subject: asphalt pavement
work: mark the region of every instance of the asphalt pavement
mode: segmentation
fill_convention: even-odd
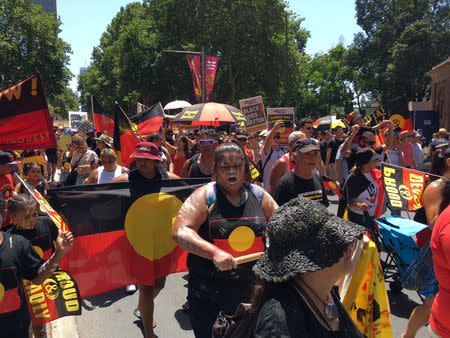
[[[111,292],[84,299],[82,303],[82,315],[75,318],[79,337],[84,338],[90,337],[101,338],[125,338],[144,337],[142,324],[140,320],[134,316],[133,312],[137,305],[137,292],[132,295],[127,295],[125,287]],[[194,337],[190,324],[188,315],[180,307],[186,302],[187,288],[187,281],[185,272],[168,276],[165,287],[155,300],[155,318],[157,325],[155,332],[158,337]],[[422,302],[416,293],[405,289],[400,292],[391,291],[387,282],[387,290],[391,308],[391,320],[393,328],[393,337],[400,337],[406,327],[409,316],[413,308]],[[329,209],[334,213],[337,208],[337,199],[331,196]],[[415,337],[427,337],[427,328],[423,327]]]

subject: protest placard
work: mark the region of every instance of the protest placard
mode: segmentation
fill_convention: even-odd
[[[72,132],[76,132],[81,124],[88,119],[87,112],[78,112],[70,111],[68,112],[69,116],[69,125],[70,129]]]
[[[283,107],[281,108],[267,108],[267,120],[268,130],[272,129],[277,120],[281,120],[284,122],[284,126],[279,130],[280,134],[280,140],[279,145],[288,145],[288,139],[289,135],[293,132],[294,122],[294,107]]]
[[[78,132],[81,132],[87,135],[89,133],[94,131],[93,126],[93,124],[89,121],[85,121],[81,123],[78,128]]]
[[[248,121],[246,124],[246,128],[249,133],[260,131],[266,129],[266,120],[263,103],[262,96],[258,96],[256,97],[244,99],[239,101],[241,112],[247,117]]]

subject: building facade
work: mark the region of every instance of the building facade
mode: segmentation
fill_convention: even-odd
[[[446,60],[434,67],[426,74],[432,78],[431,89],[431,109],[439,113],[439,128],[445,128],[450,132],[450,57],[446,59]]]

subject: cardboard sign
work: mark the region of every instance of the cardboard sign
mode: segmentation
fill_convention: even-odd
[[[68,144],[71,140],[71,136],[67,134],[65,134],[61,136],[58,141],[58,145],[61,150],[66,151],[68,150]]]
[[[88,119],[87,112],[79,112],[69,111],[69,125],[70,129],[72,132],[76,132],[81,124]]]
[[[20,168],[20,173],[21,177],[26,178],[26,177],[23,172],[23,168],[26,162],[27,163],[33,163],[33,162],[37,163],[43,167],[44,171],[42,174],[45,178],[47,174],[47,168],[45,158],[43,155],[38,155],[40,156],[36,156],[26,157],[21,160],[21,163],[18,164],[19,170]]]
[[[78,128],[78,132],[81,132],[87,135],[89,133],[94,132],[93,125],[90,121],[85,121],[81,123]]]
[[[247,118],[246,128],[249,133],[260,131],[266,129],[266,120],[262,96],[258,96],[256,97],[244,99],[239,101],[241,111]]]
[[[276,121],[281,120],[284,122],[284,126],[279,130],[280,134],[280,140],[279,144],[283,146],[288,145],[288,138],[290,134],[294,131],[294,107],[285,107],[281,108],[267,108],[267,118],[268,130],[271,130],[276,122]]]

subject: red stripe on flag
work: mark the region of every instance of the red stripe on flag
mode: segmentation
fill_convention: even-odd
[[[154,280],[176,272],[187,271],[186,262],[186,252],[178,246],[169,254],[158,260],[151,261],[136,253],[127,238],[124,230],[109,232],[77,237],[73,248],[66,256],[61,265],[63,269],[68,270],[77,282],[82,298],[88,297],[103,293],[135,283],[149,285],[154,285]]]
[[[111,137],[114,135],[114,119],[107,116],[103,114],[94,112],[93,117],[94,115],[94,122],[96,130],[96,132],[100,132],[107,131]]]
[[[220,249],[230,254],[235,258],[254,253],[263,252],[265,248],[263,241],[263,237],[261,236],[259,237],[255,237],[253,244],[249,249],[240,252],[233,249],[230,244],[228,239],[214,239],[214,245],[218,247]]]
[[[20,307],[21,302],[20,301],[20,297],[18,291],[18,287],[17,287],[13,289],[5,290],[4,293],[3,297],[0,301],[0,314],[3,314],[9,312],[18,310]]]

